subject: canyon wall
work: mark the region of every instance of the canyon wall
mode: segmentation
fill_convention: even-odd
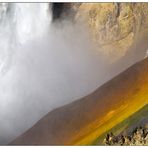
[[[74,18],[77,22],[85,22],[88,26],[90,33],[93,37],[94,42],[98,44],[99,44],[98,49],[99,50],[108,56],[111,60],[113,62],[119,59],[126,54],[129,49],[136,43],[143,34],[141,36],[141,32],[145,34],[147,33],[148,27],[148,4],[146,3],[73,3],[75,4],[71,4],[73,12]]]

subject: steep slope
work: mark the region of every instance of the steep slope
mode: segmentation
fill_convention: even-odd
[[[142,107],[148,103],[148,58],[134,65],[110,81],[99,88],[91,94],[77,101],[54,110],[48,114],[43,118],[39,121],[30,129],[11,143],[13,145],[82,145],[91,144],[97,137],[110,129],[137,111]]]

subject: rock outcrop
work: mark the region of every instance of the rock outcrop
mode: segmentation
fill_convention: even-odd
[[[115,136],[112,132],[107,134],[106,137],[103,142],[106,145],[111,145],[118,146],[116,145],[127,146],[147,146],[148,144],[148,131],[147,127],[139,127],[135,128],[131,134],[122,135],[124,134],[122,134]]]
[[[111,58],[112,62],[116,61],[122,57],[126,54],[130,47],[132,47],[139,38],[140,33],[144,30],[145,33],[148,33],[148,4],[146,3],[83,3],[79,5],[74,4],[73,8],[76,12],[75,17],[76,21],[83,21],[88,25],[90,29],[90,33],[91,33],[95,42],[100,44],[101,48],[99,46],[98,50],[99,50],[108,56],[108,58]]]

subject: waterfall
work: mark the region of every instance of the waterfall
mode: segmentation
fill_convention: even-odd
[[[12,72],[15,70],[11,70],[13,66],[12,62],[13,57],[24,48],[21,48],[29,42],[38,38],[42,38],[48,32],[52,17],[49,3],[0,3],[0,84],[0,123],[1,121],[0,130],[0,144],[5,144],[11,141],[15,137],[17,136],[29,127],[25,125],[27,127],[21,126],[17,126],[21,124],[20,122],[18,125],[14,126],[17,121],[17,119],[15,123],[15,118],[21,119],[17,113],[21,111],[22,105],[16,109],[18,111],[14,112],[15,108],[19,103],[19,99],[13,99],[17,97],[16,93],[17,89],[16,83],[20,80],[14,78],[17,74],[17,72]],[[29,123],[29,121],[25,121],[27,122],[23,124]],[[13,104],[16,103],[16,105]],[[24,116],[24,114],[21,115]]]
[[[48,31],[50,22],[51,22],[51,14],[49,10],[49,4],[45,3],[39,4],[40,3],[33,4],[27,3],[23,4],[21,3],[17,3],[15,7],[15,9],[14,16],[16,20],[16,30],[18,37],[20,43],[23,43],[30,39],[35,38],[41,36]]]
[[[49,26],[51,22],[51,12],[49,3],[1,3],[0,6],[0,69],[2,74],[6,69],[7,63],[11,58],[13,51],[19,46],[23,46],[21,45],[26,43],[26,42],[36,38],[40,37],[46,33],[48,32]]]

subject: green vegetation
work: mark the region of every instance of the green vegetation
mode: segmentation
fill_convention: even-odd
[[[112,132],[116,135],[120,134],[123,131],[125,131],[129,129],[130,128],[135,127],[135,125],[139,122],[144,119],[148,119],[148,104],[145,105],[145,106],[138,111],[134,113],[134,114],[130,116],[126,119],[120,123],[116,125],[116,126],[102,134],[101,136],[97,137],[93,143],[91,144],[94,145],[103,145],[103,141],[107,134],[111,132]]]

